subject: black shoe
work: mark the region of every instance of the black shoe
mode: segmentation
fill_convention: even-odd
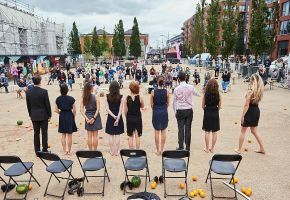
[[[178,148],[175,149],[178,150],[184,150],[183,146],[182,148],[178,147]]]
[[[186,147],[186,150],[189,151],[190,151],[190,147]]]
[[[160,184],[164,182],[163,176],[160,176],[159,178],[159,182]]]
[[[155,176],[154,179],[154,180],[157,184],[159,180],[157,176]]]

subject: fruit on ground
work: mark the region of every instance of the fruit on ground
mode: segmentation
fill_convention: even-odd
[[[136,188],[140,186],[141,182],[141,180],[139,176],[133,176],[131,180],[132,186]]]
[[[246,193],[245,191],[246,196],[250,197],[252,193],[250,190],[246,190]]]
[[[23,121],[19,120],[17,121],[17,125],[19,125],[19,126],[23,124]]]
[[[197,190],[193,190],[194,195],[196,196],[198,194]]]
[[[204,191],[202,189],[198,189],[197,192],[200,196],[201,191],[202,192]]]
[[[248,150],[248,148],[243,149],[247,152]]]
[[[194,192],[192,192],[194,191],[190,192],[189,196],[191,197],[189,198],[194,198],[195,196]]]
[[[244,195],[247,189],[244,187],[243,186],[241,190],[242,192],[243,194],[244,192]]]
[[[48,144],[48,148],[51,148],[51,146],[52,145]]]
[[[180,189],[184,189],[185,187],[185,183],[180,183],[179,185]]]
[[[155,181],[151,183],[151,189],[156,189],[157,183]]]
[[[32,190],[32,185],[29,185],[28,188],[30,190]]]
[[[238,178],[235,178],[231,180],[231,184],[237,184],[238,182]]]
[[[197,181],[197,176],[192,176],[192,180],[195,181]]]
[[[16,188],[16,192],[19,194],[25,194],[28,190],[28,186],[25,184],[19,184]]]
[[[201,198],[205,198],[206,195],[204,191],[203,191],[199,194]]]
[[[252,143],[252,142],[249,138],[248,143]]]

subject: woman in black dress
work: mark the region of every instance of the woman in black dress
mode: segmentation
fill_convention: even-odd
[[[140,138],[142,135],[142,120],[141,109],[145,111],[144,101],[142,97],[140,97],[139,92],[139,83],[136,81],[132,81],[129,86],[129,88],[131,92],[124,101],[124,112],[126,117],[127,133],[129,137],[128,144],[130,149],[134,148],[138,149],[140,148]],[[134,143],[133,141],[135,137],[135,147],[134,147]]]
[[[259,106],[258,106],[263,96],[264,89],[264,85],[263,81],[259,75],[258,74],[254,74],[250,77],[249,88],[250,88],[247,93],[246,96],[246,101],[244,106],[242,115],[241,120],[241,131],[239,139],[239,148],[234,150],[239,154],[241,153],[246,131],[249,126],[250,128],[252,133],[256,139],[258,143],[260,148],[256,153],[258,153],[265,154],[265,150],[262,142],[260,134],[258,134],[257,129],[259,121],[260,115],[260,111]]]
[[[219,87],[218,82],[214,79],[210,79],[207,84],[206,86],[204,95],[202,101],[202,107],[204,111],[203,126],[202,128],[205,132],[205,146],[204,151],[207,153],[211,152],[212,153],[214,152],[214,148],[217,140],[217,133],[220,129],[220,126],[219,111],[221,108],[221,98],[219,92]],[[210,148],[209,147],[209,137],[211,131],[212,133],[212,144]]]
[[[75,100],[73,97],[67,95],[68,91],[68,86],[64,83],[60,85],[60,90],[61,96],[60,96],[56,99],[55,112],[59,114],[59,124],[58,133],[62,133],[62,137],[61,141],[63,149],[65,155],[70,155],[71,153],[72,139],[72,133],[77,131],[75,120],[76,113]]]
[[[111,155],[116,156],[120,155],[119,154],[120,140],[120,135],[124,133],[124,126],[122,117],[123,99],[121,94],[120,96],[120,87],[118,82],[116,81],[112,81],[109,88],[109,93],[106,97],[106,102],[105,100],[106,105],[106,109],[108,113],[108,116],[106,124],[106,133],[109,134],[109,141],[110,151]]]

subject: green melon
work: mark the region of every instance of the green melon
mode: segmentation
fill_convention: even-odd
[[[19,126],[23,124],[23,121],[19,120],[17,121],[17,125],[19,125]]]
[[[16,192],[19,194],[25,194],[28,190],[28,186],[25,184],[21,184],[16,187]]]
[[[136,188],[140,186],[141,182],[141,180],[139,176],[134,176],[134,178],[133,176],[131,180],[132,186]]]

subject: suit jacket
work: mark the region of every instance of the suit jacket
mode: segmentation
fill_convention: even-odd
[[[51,119],[51,108],[47,90],[43,89],[39,87],[33,87],[30,91],[29,89],[26,95],[26,100],[28,112],[30,117],[32,121],[44,121],[49,119],[50,117]]]

